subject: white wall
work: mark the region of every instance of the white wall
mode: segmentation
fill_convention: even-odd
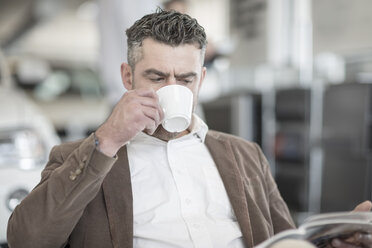
[[[368,0],[313,0],[313,12],[314,46],[314,52],[315,54],[323,52],[333,52],[343,54],[348,54],[367,49],[372,49],[372,17],[371,13],[372,7],[372,1]]]

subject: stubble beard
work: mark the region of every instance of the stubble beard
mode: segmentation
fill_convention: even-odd
[[[161,140],[165,141],[169,141],[174,139],[178,137],[185,131],[181,132],[168,132],[167,129],[166,131],[162,125],[159,125],[157,129],[155,131],[151,136],[152,136]]]

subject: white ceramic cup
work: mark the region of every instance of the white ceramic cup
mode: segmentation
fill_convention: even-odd
[[[193,103],[193,95],[192,91],[188,88],[184,86],[178,85],[169,85],[161,88],[156,92],[159,98],[159,103],[163,110],[164,114],[164,119],[161,125],[169,132],[181,132],[187,129],[191,122]]]

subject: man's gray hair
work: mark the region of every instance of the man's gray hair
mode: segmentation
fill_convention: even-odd
[[[150,38],[158,42],[174,47],[186,44],[197,45],[200,50],[201,48],[201,57],[203,63],[204,59],[204,56],[207,43],[206,35],[203,27],[199,25],[196,19],[191,17],[188,15],[173,11],[167,11],[159,8],[156,12],[148,15],[146,15],[134,23],[130,28],[126,30],[128,49],[128,63],[134,70],[134,67],[141,57],[140,49],[142,45],[143,39]]]

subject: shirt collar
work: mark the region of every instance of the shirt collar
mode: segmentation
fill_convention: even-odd
[[[191,135],[195,135],[204,143],[206,135],[208,131],[208,127],[206,123],[198,116],[195,114],[193,114],[192,122],[189,128],[190,133]]]

